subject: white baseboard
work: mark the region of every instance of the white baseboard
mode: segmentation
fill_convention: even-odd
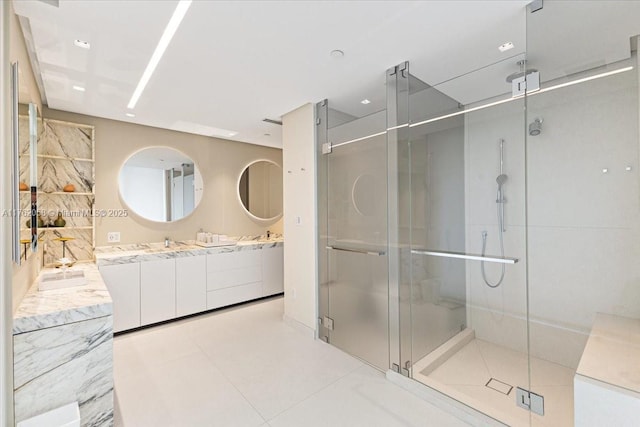
[[[286,324],[308,336],[315,339],[316,337],[316,330],[313,329],[302,323],[297,320],[290,317],[283,313],[283,320]]]

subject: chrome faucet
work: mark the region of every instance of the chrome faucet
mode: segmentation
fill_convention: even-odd
[[[169,248],[170,244],[170,240],[169,237],[165,237],[164,243],[164,247],[167,248]]]

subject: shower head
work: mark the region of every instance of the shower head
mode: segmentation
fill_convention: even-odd
[[[508,178],[506,174],[500,174],[496,179],[497,184],[501,187],[506,182]]]
[[[536,118],[533,122],[529,124],[529,128],[528,128],[530,137],[531,136],[537,136],[541,133],[543,120],[539,118]]]

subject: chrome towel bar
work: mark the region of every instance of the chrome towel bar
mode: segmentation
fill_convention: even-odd
[[[412,250],[411,253],[418,255],[425,255],[442,257],[449,258],[453,258],[469,260],[481,261],[498,263],[511,264],[515,264],[520,260],[517,258],[506,257],[488,256],[483,256],[479,255],[469,254],[458,252],[439,251],[427,250]]]

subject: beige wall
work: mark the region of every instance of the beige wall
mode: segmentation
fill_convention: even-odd
[[[284,253],[285,318],[293,320],[315,331],[317,314],[317,216],[315,142],[314,109],[313,104],[307,104],[283,116],[283,155],[284,177],[284,211],[285,215],[284,230],[286,237]],[[299,216],[300,224],[296,221]]]
[[[158,223],[143,219],[131,213],[127,218],[104,217],[96,220],[96,246],[107,245],[107,233],[113,231],[121,232],[121,244],[163,241],[166,236],[174,240],[195,239],[196,232],[201,228],[207,231],[226,234],[231,236],[264,234],[267,229],[276,233],[282,233],[282,220],[269,224],[259,223],[253,220],[243,211],[237,196],[237,181],[245,166],[253,160],[264,158],[282,165],[282,150],[243,143],[207,137],[49,109],[45,108],[44,117],[95,126],[95,175],[96,209],[122,209],[126,207],[121,200],[118,188],[118,175],[121,166],[131,154],[145,147],[164,146],[175,148],[193,159],[201,172],[204,185],[204,191],[201,203],[190,216],[171,223]]]

